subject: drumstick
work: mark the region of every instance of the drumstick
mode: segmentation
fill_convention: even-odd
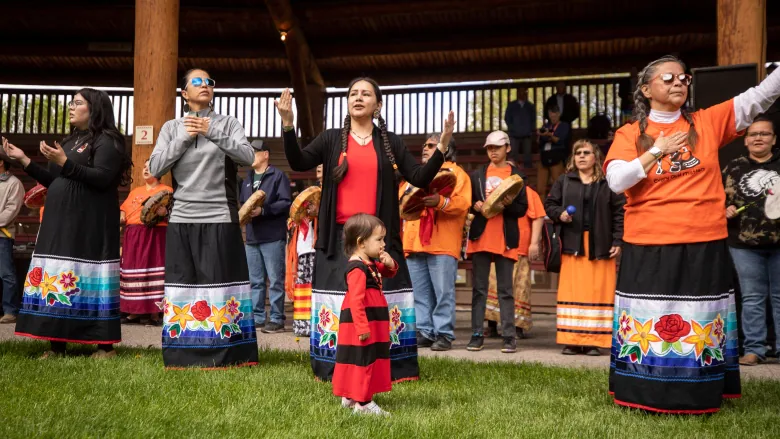
[[[745,210],[748,207],[755,205],[759,200],[756,200],[741,207],[736,210],[737,215],[738,214]],[[762,199],[764,199],[769,195],[774,195],[774,193],[771,189],[767,189],[767,193],[763,195]]]

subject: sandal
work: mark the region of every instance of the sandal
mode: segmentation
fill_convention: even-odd
[[[117,355],[116,350],[107,351],[100,349],[99,349],[93,353],[90,357],[94,359],[102,359],[115,357]]]
[[[586,347],[585,350],[585,355],[590,356],[600,356],[602,355],[600,351],[597,347]]]
[[[123,324],[137,324],[141,323],[141,317],[138,315],[130,314],[126,316],[121,318],[120,323]]]
[[[41,360],[45,360],[51,358],[55,358],[64,356],[64,353],[57,352],[52,350],[48,350],[42,354],[39,358]]]

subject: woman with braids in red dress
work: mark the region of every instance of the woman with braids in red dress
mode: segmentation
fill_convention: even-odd
[[[421,165],[409,152],[400,137],[388,131],[385,120],[381,117],[382,95],[378,84],[370,78],[356,78],[347,86],[348,110],[342,129],[328,129],[301,150],[296,137],[290,90],[285,90],[276,105],[283,122],[285,154],[292,169],[299,172],[310,170],[323,163],[322,201],[320,206],[312,291],[312,314],[310,348],[312,367],[317,378],[328,381],[332,378],[338,341],[339,312],[346,293],[345,271],[348,259],[343,253],[343,225],[353,214],[366,213],[378,217],[387,227],[387,251],[399,265],[397,276],[385,281],[384,292],[390,308],[390,343],[391,375],[394,382],[419,378],[415,326],[414,304],[410,278],[401,243],[397,172],[414,186],[425,187],[433,180],[444,161],[444,155],[455,125],[454,113],[450,112],[444,124],[437,150],[425,165]],[[372,120],[377,118],[378,126]]]

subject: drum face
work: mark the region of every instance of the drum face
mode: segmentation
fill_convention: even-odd
[[[260,190],[254,192],[244,204],[239,211],[239,221],[240,225],[244,225],[251,220],[251,211],[258,207],[262,206],[266,195],[264,191]]]
[[[400,202],[400,215],[402,219],[409,221],[414,221],[419,219],[425,207],[423,199],[429,195],[438,194],[442,196],[447,197],[451,195],[457,180],[456,174],[448,170],[442,170],[437,175],[426,190],[419,188],[413,187],[402,196]]]
[[[511,175],[511,176],[503,180],[499,186],[494,190],[483,204],[482,213],[485,218],[491,218],[503,211],[503,206],[498,202],[507,196],[513,199],[519,194],[523,187],[523,179],[517,175]]]
[[[290,210],[290,218],[293,222],[298,223],[305,217],[307,217],[308,207],[313,204],[319,207],[321,200],[321,188],[316,186],[312,186],[301,192],[295,199],[291,205]]]

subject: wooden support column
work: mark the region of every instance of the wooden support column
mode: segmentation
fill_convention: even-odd
[[[718,0],[717,22],[718,36],[718,65],[730,65],[752,63],[758,63],[759,80],[765,76],[766,51],[766,14],[767,0]]]
[[[136,0],[134,71],[134,126],[152,126],[152,144],[138,144],[143,139],[137,139],[134,129],[132,155],[134,164],[133,177],[133,188],[144,185],[143,172],[144,163],[150,156],[162,125],[175,116],[176,88],[177,84],[178,44],[180,0]],[[170,184],[170,175],[163,177],[163,183]]]
[[[326,94],[325,89],[322,85],[316,84],[309,84],[307,92],[310,103],[312,118],[312,123],[315,137],[325,129],[324,116],[326,102]]]

